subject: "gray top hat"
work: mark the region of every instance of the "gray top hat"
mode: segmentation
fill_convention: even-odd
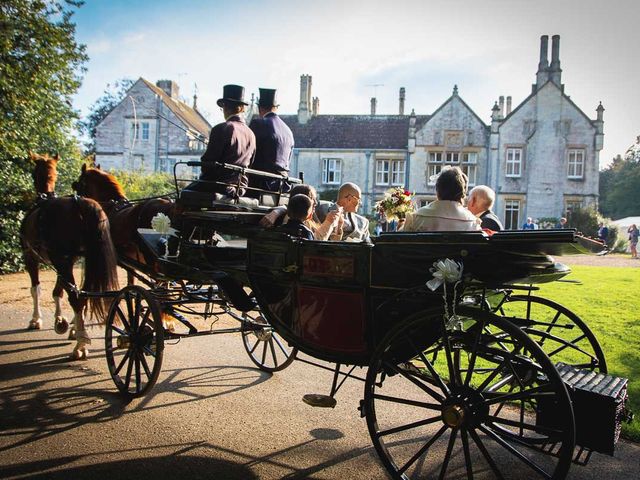
[[[237,104],[248,105],[244,100],[244,87],[237,85],[230,84],[228,85],[224,85],[223,90],[223,98],[217,99],[217,105],[222,107],[225,102]]]
[[[273,89],[259,88],[259,99],[258,106],[263,107],[278,107],[279,105],[277,102],[277,90]]]

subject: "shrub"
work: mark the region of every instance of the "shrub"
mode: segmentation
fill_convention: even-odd
[[[597,238],[597,234],[600,223],[604,223],[608,227],[609,231],[607,242],[608,248],[615,250],[620,247],[618,239],[619,235],[618,228],[615,224],[612,224],[610,219],[601,216],[594,207],[588,207],[583,209],[578,208],[569,213],[567,220],[567,227],[575,229],[584,236]]]
[[[150,174],[137,171],[116,171],[112,173],[121,185],[128,199],[132,200],[167,195],[175,195],[175,188],[173,180],[173,176],[166,173],[156,172]]]

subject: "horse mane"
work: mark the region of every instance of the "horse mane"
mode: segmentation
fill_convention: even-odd
[[[112,175],[108,173],[97,168],[90,168],[86,170],[86,174],[95,176],[95,178],[101,179],[102,183],[101,187],[110,190],[112,194],[121,198],[126,198],[125,192],[120,184],[116,178]]]

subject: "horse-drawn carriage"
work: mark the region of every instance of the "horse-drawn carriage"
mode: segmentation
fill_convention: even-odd
[[[138,229],[138,258],[120,257],[120,264],[143,283],[110,293],[113,299],[106,323],[106,357],[112,378],[123,395],[140,396],[150,392],[159,375],[167,339],[239,331],[251,360],[261,369],[272,372],[284,369],[297,358],[334,372],[329,395],[310,394],[303,399],[312,406],[333,406],[342,383],[349,378],[365,382],[360,408],[381,461],[393,478],[422,478],[460,476],[470,478],[565,478],[572,462],[586,464],[593,451],[612,454],[625,414],[626,380],[609,376],[602,348],[588,326],[573,312],[536,294],[538,284],[562,279],[570,270],[549,256],[585,252],[575,231],[500,232],[490,236],[480,232],[394,233],[380,235],[370,243],[305,241],[262,227],[259,221],[270,208],[254,200],[226,202],[200,192],[180,192],[179,241],[151,229]],[[214,319],[224,313],[239,321],[238,328],[197,329],[192,318]],[[270,206],[286,203],[286,194],[278,192],[269,196]],[[84,195],[92,191],[85,171],[78,182]],[[181,324],[181,334],[166,327],[168,317]],[[366,368],[366,375],[355,375],[355,368]]]

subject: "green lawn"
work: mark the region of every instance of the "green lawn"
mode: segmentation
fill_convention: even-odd
[[[558,282],[542,285],[538,295],[551,299],[565,306],[581,317],[593,331],[601,344],[608,364],[609,374],[629,378],[629,388],[630,406],[637,416],[631,425],[624,425],[623,432],[624,437],[640,442],[640,268],[577,266],[571,266],[572,272],[566,279],[582,281],[580,285]]]

